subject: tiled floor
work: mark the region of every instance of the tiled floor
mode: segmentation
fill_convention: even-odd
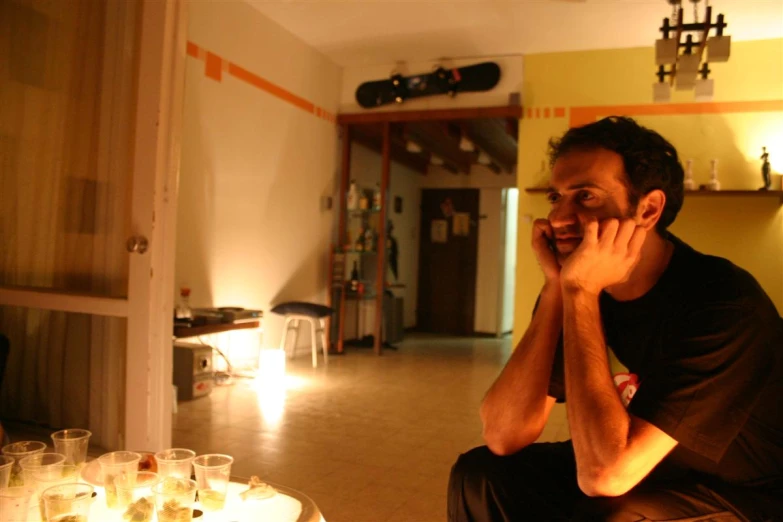
[[[181,404],[174,422],[173,445],[202,452],[223,452],[235,456],[234,475],[254,475],[304,491],[317,503],[328,522],[437,522],[445,520],[446,488],[450,467],[459,453],[482,443],[478,408],[480,400],[510,354],[511,340],[477,339],[444,339],[421,337],[406,340],[397,351],[387,350],[381,358],[366,349],[350,349],[345,356],[331,356],[328,365],[312,369],[309,354],[303,352],[287,366],[287,392],[276,394],[255,389],[252,382],[238,379],[234,385],[219,387],[207,398]],[[560,440],[568,436],[564,409],[556,409],[541,440]]]

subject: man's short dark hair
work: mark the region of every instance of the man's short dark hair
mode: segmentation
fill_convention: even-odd
[[[553,166],[558,158],[574,150],[587,150],[601,148],[615,152],[622,157],[627,178],[626,183],[629,195],[629,203],[633,209],[638,205],[640,197],[656,189],[663,191],[666,197],[665,207],[655,228],[662,236],[675,219],[683,204],[684,190],[683,183],[684,173],[674,146],[656,132],[640,125],[631,118],[612,116],[590,124],[570,129],[559,139],[552,139],[549,143],[549,154],[550,166]]]

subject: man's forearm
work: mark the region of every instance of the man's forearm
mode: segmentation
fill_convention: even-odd
[[[598,296],[576,291],[566,291],[563,295],[565,376],[568,420],[575,453],[580,484],[584,488],[600,480],[600,476],[615,465],[627,445],[630,426],[630,418],[618,395],[611,376],[600,312]]]
[[[491,450],[500,454],[512,453],[533,442],[541,431],[546,421],[547,394],[555,350],[562,326],[562,299],[559,285],[548,285],[542,291],[538,307],[528,329],[500,375],[488,392],[481,406],[481,416],[484,427],[484,436]]]

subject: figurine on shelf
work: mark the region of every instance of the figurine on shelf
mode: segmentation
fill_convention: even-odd
[[[769,154],[766,149],[766,147],[762,147],[763,153],[760,158],[763,161],[762,166],[762,175],[764,184],[765,185],[758,190],[769,190],[772,182],[771,177],[771,166],[769,160]]]
[[[711,170],[710,179],[708,187],[709,190],[718,191],[721,189],[720,181],[718,179],[717,165],[718,161],[717,159],[711,159]]]
[[[685,178],[683,184],[686,191],[695,190],[695,183],[693,179],[693,160],[689,158],[686,162]]]
[[[355,180],[351,180],[350,186],[347,197],[347,208],[350,212],[350,210],[357,210],[359,206],[359,190]]]

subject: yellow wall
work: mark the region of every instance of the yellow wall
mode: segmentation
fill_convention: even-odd
[[[520,189],[543,184],[549,175],[545,165],[547,140],[563,133],[584,114],[589,114],[591,119],[620,112],[633,116],[642,124],[658,131],[675,145],[683,160],[694,159],[694,178],[697,185],[708,183],[711,158],[717,158],[719,177],[723,189],[756,189],[761,185],[760,162],[761,146],[768,146],[774,172],[783,173],[783,39],[734,42],[730,62],[711,65],[715,82],[715,101],[697,107],[703,114],[682,114],[694,111],[693,92],[674,92],[672,104],[652,105],[652,83],[656,81],[653,48],[643,48],[531,55],[525,57],[523,101],[526,110],[520,125],[520,146],[518,180]],[[698,250],[727,258],[752,273],[774,301],[779,310],[783,310],[783,215],[780,201],[774,198],[689,197],[671,230]],[[520,217],[514,338],[518,340],[529,322],[535,298],[543,281],[530,248],[530,222],[534,218],[547,216],[548,206],[542,195],[528,195],[521,189],[519,207]],[[606,107],[585,112],[584,107]],[[654,114],[669,110],[676,114]]]

